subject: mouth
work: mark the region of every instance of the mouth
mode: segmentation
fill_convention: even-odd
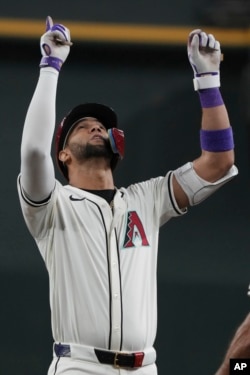
[[[101,140],[103,143],[105,141],[103,137],[100,135],[95,135],[90,139],[93,140],[99,140],[97,141]]]

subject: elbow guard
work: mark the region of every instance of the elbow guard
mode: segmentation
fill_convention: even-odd
[[[193,164],[194,163],[190,162],[177,169],[173,172],[175,176],[177,181],[182,188],[186,194],[188,198],[190,206],[192,206],[200,203],[211,195],[216,191],[222,186],[229,181],[239,173],[237,167],[233,165],[225,176],[213,183],[206,181],[199,177],[193,168]]]

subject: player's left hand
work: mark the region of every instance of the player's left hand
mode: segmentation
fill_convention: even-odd
[[[195,76],[199,75],[208,74],[218,74],[219,72],[221,58],[221,54],[220,43],[216,40],[212,34],[206,34],[203,30],[197,29],[192,31],[189,35],[187,48],[189,60],[194,72]]]
[[[222,59],[221,49],[219,41],[215,40],[214,36],[211,34],[206,34],[203,30],[197,29],[190,32],[188,40],[187,49],[189,61],[193,70],[194,74],[194,86],[195,90],[197,90],[209,88],[220,87],[220,63]]]

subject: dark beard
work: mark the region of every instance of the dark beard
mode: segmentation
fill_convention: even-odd
[[[70,150],[73,155],[78,161],[82,161],[87,160],[94,158],[105,158],[109,160],[111,160],[113,153],[111,149],[111,147],[108,140],[103,140],[106,142],[102,145],[96,145],[88,144],[84,146],[80,144],[74,143],[69,144],[68,146]]]

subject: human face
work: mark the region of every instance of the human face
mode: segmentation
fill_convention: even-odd
[[[95,157],[103,157],[111,159],[112,155],[110,144],[108,139],[108,135],[107,130],[104,125],[95,118],[91,117],[86,117],[80,121],[76,124],[68,138],[66,147],[68,147],[74,157],[79,161],[89,159]]]

